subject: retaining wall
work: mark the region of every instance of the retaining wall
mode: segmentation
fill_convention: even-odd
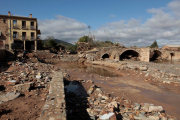
[[[49,95],[47,97],[46,102],[43,108],[43,110],[40,116],[40,119],[38,120],[66,120],[66,110],[65,93],[64,88],[63,73],[61,72],[58,72],[54,73],[51,83],[50,82]]]

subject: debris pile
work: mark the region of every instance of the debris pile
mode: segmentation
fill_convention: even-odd
[[[9,95],[10,94],[16,98],[18,97],[15,97],[20,95],[18,94],[29,94],[29,92],[33,92],[35,89],[35,91],[46,89],[46,92],[49,86],[49,82],[50,82],[52,77],[51,74],[52,72],[60,70],[57,68],[50,64],[39,63],[29,63],[17,62],[13,62],[12,65],[13,67],[14,65],[15,69],[12,71],[1,72],[0,75],[1,83],[5,89],[4,91],[1,91],[1,95],[0,98],[4,98],[3,99],[7,98],[6,100],[1,100],[0,103],[6,102],[13,99],[12,97],[8,98]],[[44,94],[44,100],[45,98],[46,94],[45,96]],[[17,67],[17,69],[15,68]],[[5,97],[6,96],[8,97]]]
[[[68,92],[66,93],[67,111],[67,116],[71,119],[84,119],[103,120],[107,120],[105,119],[112,120],[120,119],[125,120],[160,120],[158,119],[165,120],[176,120],[176,118],[168,115],[164,111],[162,106],[155,106],[154,104],[148,103],[141,103],[141,104],[133,102],[129,100],[123,99],[125,98],[115,97],[111,96],[110,94],[104,91],[99,87],[95,85],[89,81],[86,82],[91,85],[87,91],[87,96],[83,96],[76,91],[80,88],[78,87],[76,88],[75,92]],[[82,82],[82,81],[83,80],[79,81]]]

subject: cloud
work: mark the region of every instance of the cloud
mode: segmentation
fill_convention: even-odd
[[[65,40],[66,41],[73,43],[75,41],[76,41],[81,37],[85,35],[86,35],[88,26],[84,23],[78,21],[74,19],[68,18],[57,14],[56,19],[46,20],[38,20],[39,28],[41,30],[42,36],[41,34],[42,39],[44,39],[48,36],[53,36],[57,39]]]
[[[180,17],[180,0],[176,0],[174,1],[169,3],[168,6],[169,8],[173,10],[174,14],[175,14]]]
[[[110,18],[115,18],[117,16],[113,15],[109,15]]]
[[[128,47],[128,46],[132,46],[137,45],[135,46],[143,47],[150,46],[154,41],[156,39],[159,46],[161,47],[166,44],[180,44],[180,16],[179,18],[180,12],[180,3],[179,5],[180,0],[175,0],[171,2],[166,6],[162,8],[157,8],[147,9],[147,14],[151,14],[151,17],[148,18],[143,22],[139,19],[130,18],[129,20],[121,20],[104,24],[96,30],[92,30],[92,34],[95,35],[96,39],[101,40],[111,40],[114,42],[119,42],[123,44]],[[58,39],[65,40],[69,42],[77,41],[78,39],[84,35],[88,35],[88,31],[87,26],[85,23],[69,18],[59,15],[55,17],[57,18],[56,19],[46,20],[39,20],[39,27],[42,33],[42,37],[51,36],[53,36]]]

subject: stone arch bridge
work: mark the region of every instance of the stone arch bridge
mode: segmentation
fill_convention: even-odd
[[[150,62],[148,61],[153,61],[158,59],[175,60],[179,60],[180,58],[180,51],[172,51],[157,49],[145,47],[140,48],[130,47],[125,48],[117,47],[105,47],[103,48],[99,48],[95,50],[91,50],[91,52],[89,51],[90,53],[95,52],[96,54],[96,58],[105,59],[105,58],[121,60],[127,59],[131,59],[136,60]]]

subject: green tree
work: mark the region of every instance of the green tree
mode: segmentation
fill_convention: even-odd
[[[57,46],[57,42],[53,40],[49,40],[48,42],[49,46],[55,48]]]
[[[93,39],[88,36],[84,36],[80,38],[79,38],[78,42],[91,42],[89,43],[93,42]]]
[[[79,38],[78,42],[88,42],[89,37],[87,36],[82,36],[84,37]]]
[[[149,47],[154,48],[156,48],[157,47],[158,49],[158,45],[155,39],[154,43]]]
[[[57,42],[55,40],[54,42],[54,37],[53,36],[49,36],[45,39],[44,46],[46,47],[50,47],[55,48],[57,46]]]

